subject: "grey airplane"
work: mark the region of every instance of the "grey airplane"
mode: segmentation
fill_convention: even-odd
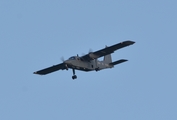
[[[108,47],[107,45],[104,49],[99,50],[95,52],[90,52],[87,54],[80,57],[77,55],[78,56],[73,56],[68,59],[69,60],[62,61],[64,62],[59,64],[37,71],[33,73],[35,74],[44,75],[60,70],[68,70],[69,68],[72,69],[73,73],[72,80],[76,79],[78,77],[75,74],[75,70],[86,71],[86,72],[91,71],[97,71],[109,68],[113,68],[116,65],[127,61],[129,60],[123,59],[122,59],[112,62],[111,53],[115,53],[113,52],[124,47],[126,47],[135,43],[136,42],[130,41],[125,41]],[[103,61],[100,61],[97,59],[101,57],[104,57]]]

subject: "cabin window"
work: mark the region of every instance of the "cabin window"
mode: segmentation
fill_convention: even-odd
[[[75,60],[75,57],[70,57],[69,60]]]

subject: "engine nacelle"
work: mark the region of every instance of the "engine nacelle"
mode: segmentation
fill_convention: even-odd
[[[97,58],[97,56],[95,54],[91,53],[89,53],[89,57],[93,59]]]

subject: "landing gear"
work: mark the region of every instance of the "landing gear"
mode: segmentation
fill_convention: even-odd
[[[75,79],[77,79],[77,77],[78,76],[74,75],[72,77],[73,81]]]
[[[78,78],[77,77],[75,74],[75,69],[71,69],[73,70],[73,74],[72,78],[73,80]]]
[[[97,68],[95,68],[95,70],[96,72],[100,70],[99,67]]]

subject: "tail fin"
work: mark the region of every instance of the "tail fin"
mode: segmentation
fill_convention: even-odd
[[[112,63],[112,59],[111,54],[106,55],[104,56],[104,60],[103,61],[108,64],[111,63]],[[108,47],[106,46],[105,46],[106,48]]]
[[[104,62],[110,64],[108,63],[112,63],[112,59],[111,54],[107,54],[109,55],[104,56]]]

